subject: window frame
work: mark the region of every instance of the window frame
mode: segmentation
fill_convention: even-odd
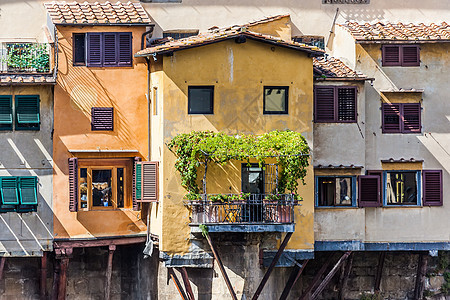
[[[20,131],[39,131],[40,129],[41,118],[40,109],[40,95],[36,94],[37,95],[32,95],[24,94],[22,95],[15,95],[14,100],[14,112],[15,126],[15,130]],[[20,127],[19,122],[18,113],[19,101],[21,98],[25,98],[26,97],[35,97],[35,99],[37,103],[37,111],[38,121],[36,122],[22,123],[25,124],[38,124],[33,126],[27,127]]]
[[[381,49],[382,51],[382,66],[385,67],[420,67],[420,46],[416,44],[384,44]],[[386,48],[388,48],[389,47],[398,47],[399,57],[398,62],[386,62],[385,60],[386,52]],[[404,62],[404,48],[416,48],[417,50],[417,62],[412,63]]]
[[[263,89],[263,114],[266,115],[273,115],[288,114],[289,93],[289,86],[264,86]],[[285,100],[284,98],[285,106],[285,110],[283,111],[266,111],[266,92],[265,94],[266,89],[284,89],[285,91]]]
[[[422,107],[421,103],[417,102],[418,103],[388,103],[382,102],[381,109],[381,124],[382,134],[420,134],[422,131]],[[411,104],[415,104],[419,106],[419,112],[418,116],[419,120],[418,119],[420,129],[418,131],[410,130],[405,130],[405,125],[404,127],[405,120],[404,115],[404,107],[405,105],[409,105]],[[398,131],[390,130],[386,131],[385,126],[385,110],[388,105],[398,105],[399,107],[399,129]]]
[[[385,207],[401,207],[399,208],[406,207],[422,207],[422,201],[423,203],[422,196],[422,170],[384,170],[382,174],[382,181],[383,179],[382,188],[382,206]],[[417,204],[412,205],[410,204],[406,205],[400,204],[388,204],[387,201],[387,177],[388,173],[415,173],[416,180],[417,200]]]
[[[358,119],[358,87],[353,85],[352,86],[342,85],[315,85],[314,88],[314,123],[357,123]],[[317,90],[322,88],[328,88],[333,89],[333,103],[334,119],[327,119],[317,120],[317,116],[318,112],[317,111],[318,107]],[[339,94],[338,90],[343,88],[350,89],[354,89],[355,93],[354,105],[355,109],[354,114],[354,120],[339,120]]]
[[[77,183],[77,189],[78,193],[77,198],[78,204],[77,202],[78,211],[107,211],[127,209],[132,209],[132,163],[131,159],[85,159],[79,158],[78,161],[77,174],[78,178]],[[92,183],[92,170],[112,170],[112,179],[111,183],[112,197],[111,201],[114,205],[110,206],[93,206]],[[117,170],[119,168],[124,168],[124,202],[123,207],[117,207],[118,192],[117,189],[118,185]],[[81,205],[81,192],[80,175],[82,167],[87,169],[87,207],[84,209]]]
[[[314,199],[316,208],[335,208],[339,209],[346,208],[358,208],[356,184],[357,180],[357,176],[355,175],[315,175],[315,180],[314,178],[315,183],[314,187],[315,193]],[[352,190],[352,194],[351,205],[342,205],[324,206],[320,206],[319,203],[319,179],[321,178],[336,178],[347,178],[351,178]]]
[[[214,113],[214,94],[215,86],[213,85],[192,85],[188,86],[188,106],[187,111],[188,115],[213,115]],[[192,98],[190,92],[194,89],[204,89],[206,88],[211,89],[210,94],[211,94],[210,107],[210,111],[208,112],[204,112],[190,111],[191,104]]]

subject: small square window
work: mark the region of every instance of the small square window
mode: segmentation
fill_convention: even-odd
[[[188,89],[188,114],[213,114],[213,109],[214,87],[212,86],[190,86]]]
[[[420,49],[418,45],[382,45],[382,66],[401,66],[405,67],[412,66],[420,66]]]
[[[320,207],[356,206],[355,184],[356,180],[355,176],[317,176],[316,179],[316,205]]]
[[[357,122],[357,88],[353,86],[316,86],[314,90],[314,121],[317,123],[324,122],[347,123]]]
[[[263,114],[288,114],[288,87],[272,86],[265,86],[264,89],[264,93]]]
[[[92,107],[91,112],[91,130],[94,131],[113,131],[114,129],[114,111],[112,107]]]
[[[39,95],[16,95],[15,98],[15,102],[16,130],[40,130],[40,100]]]
[[[385,178],[384,187],[384,193],[385,205],[389,206],[394,205],[419,205],[418,200],[418,186],[419,186],[418,182],[420,177],[418,171],[386,171],[383,177]]]

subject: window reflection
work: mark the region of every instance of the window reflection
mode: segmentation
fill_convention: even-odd
[[[124,207],[124,168],[117,168],[117,207]]]
[[[112,206],[112,192],[111,188],[112,174],[112,170],[92,170],[92,202],[94,207],[98,207],[100,206],[107,207]]]
[[[80,195],[80,202],[81,208],[87,208],[88,206],[88,198],[87,194],[88,190],[87,184],[88,186],[87,179],[87,168],[80,168],[80,177],[79,181]]]

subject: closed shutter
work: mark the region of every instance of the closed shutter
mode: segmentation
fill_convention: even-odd
[[[78,209],[78,159],[76,158],[69,158],[69,210],[72,212],[76,212]]]
[[[15,95],[16,105],[16,112],[17,122],[19,125],[28,124],[38,125],[40,122],[40,117],[39,113],[40,109],[40,104],[39,95]]]
[[[2,205],[18,205],[19,203],[19,199],[17,189],[18,185],[18,181],[16,177],[0,177],[0,189],[1,195]]]
[[[315,122],[331,122],[335,120],[335,102],[334,87],[315,87],[315,101],[314,105],[315,117]]]
[[[90,67],[101,67],[102,65],[102,33],[87,33],[87,66]]]
[[[142,187],[141,194],[141,202],[149,202],[158,201],[158,162],[141,162],[141,189]]]
[[[118,65],[121,66],[132,66],[132,34],[130,33],[118,33]]]
[[[382,106],[382,132],[385,133],[397,133],[401,132],[400,104],[392,104],[384,103]]]
[[[423,170],[423,206],[443,206],[443,185],[442,170]]]
[[[377,207],[381,206],[380,187],[380,176],[367,175],[358,177],[359,201],[359,207]]]
[[[141,158],[139,157],[135,157],[134,159],[133,172],[133,179],[132,184],[133,196],[132,200],[133,204],[133,210],[137,211],[138,209],[139,211],[139,204],[137,200],[141,200],[141,163],[140,165]]]
[[[402,47],[402,66],[420,66],[420,60],[419,47],[416,45],[405,45],[403,46]]]
[[[12,114],[12,96],[5,95],[1,95],[3,96],[0,96],[0,129],[11,130],[12,130],[12,125],[13,121]]]
[[[346,88],[341,87],[337,88],[338,98],[338,121],[356,121],[356,91],[357,91],[355,87],[350,87]]]
[[[92,107],[91,112],[91,130],[94,131],[113,131],[114,119],[114,111],[112,107]]]
[[[20,177],[19,180],[19,186],[20,204],[25,205],[37,205],[37,178],[35,177]]]
[[[410,132],[421,132],[421,108],[420,103],[404,103],[406,104],[402,104],[403,108],[403,132],[409,133]]]
[[[400,46],[392,45],[383,45],[382,48],[382,65],[385,66],[399,66],[401,65],[400,54]]]
[[[118,61],[117,40],[117,34],[115,33],[103,33],[103,65],[106,66],[116,66],[118,65]]]
[[[383,171],[381,170],[367,170],[367,175],[378,176],[380,179],[380,198],[383,199],[383,187],[382,189],[383,183]]]

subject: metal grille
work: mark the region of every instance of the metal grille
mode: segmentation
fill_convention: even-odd
[[[264,177],[265,188],[264,190],[266,194],[276,194],[278,191],[278,165],[276,164],[265,164],[265,169],[264,173],[265,179]]]
[[[355,111],[356,113],[356,89],[354,88],[338,88],[338,120],[341,121],[351,121],[356,120]]]

